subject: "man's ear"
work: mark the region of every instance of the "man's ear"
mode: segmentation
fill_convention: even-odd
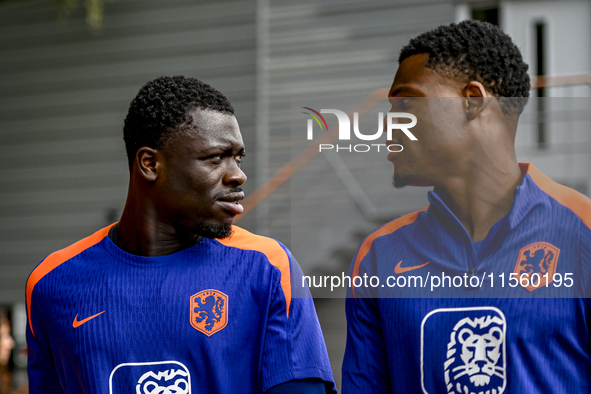
[[[139,173],[149,182],[154,182],[158,176],[158,172],[160,165],[158,161],[158,153],[155,149],[148,147],[144,146],[139,149],[136,154],[136,163],[138,166]]]
[[[490,96],[484,87],[480,82],[474,81],[470,81],[463,89],[462,93],[465,99],[464,107],[468,121],[473,120],[485,109],[489,102],[486,98]]]

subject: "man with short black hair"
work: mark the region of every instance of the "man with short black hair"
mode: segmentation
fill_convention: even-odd
[[[270,393],[322,393],[334,391],[334,384],[323,339],[309,290],[294,295],[291,284],[303,274],[288,249],[276,240],[255,235],[232,225],[234,217],[242,212],[243,186],[246,176],[240,167],[245,149],[232,106],[224,95],[199,80],[177,76],[159,78],[146,84],[131,103],[124,128],[130,173],[128,196],[120,221],[44,259],[29,276],[26,292],[28,316],[27,336],[29,353],[28,370],[31,393]]]
[[[351,268],[351,276],[378,276],[383,288],[353,288],[347,300],[348,337],[343,367],[343,390],[344,394],[400,392],[447,393],[570,393],[591,391],[590,313],[589,292],[591,285],[591,202],[587,197],[552,181],[529,163],[517,163],[514,145],[517,122],[529,95],[530,81],[518,48],[504,32],[489,23],[466,21],[437,28],[413,39],[400,53],[400,64],[389,93],[393,112],[408,112],[417,116],[417,125],[412,130],[418,141],[409,141],[396,129],[389,144],[403,144],[404,151],[387,155],[394,166],[394,186],[432,186],[427,207],[389,222],[369,235],[360,246]],[[559,280],[569,282],[555,287]]]

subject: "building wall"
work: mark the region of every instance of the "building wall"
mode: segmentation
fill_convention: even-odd
[[[536,54],[535,31],[534,25],[541,22],[546,24],[546,75],[578,74],[591,72],[591,3],[586,0],[526,0],[474,1],[458,0],[455,6],[455,21],[458,22],[471,17],[471,9],[498,8],[499,18],[499,26],[511,37],[521,50],[525,61],[531,65],[530,72],[535,73]],[[574,96],[589,96],[589,90],[586,86],[577,88],[555,89],[551,92],[553,97]]]
[[[569,186],[574,187],[587,194],[591,193],[591,135],[589,131],[591,126],[591,100],[591,85],[582,85],[545,88],[544,106],[548,112],[546,129],[548,144],[544,149],[539,149],[536,142],[537,124],[537,112],[532,110],[537,104],[536,92],[532,90],[532,97],[529,108],[522,118],[516,143],[519,159],[533,162],[550,177]],[[536,69],[536,48],[535,23],[545,23],[545,74],[552,76],[583,74],[591,74],[591,2],[585,0],[543,1],[518,0],[518,1],[500,1],[501,26],[514,40],[522,51],[524,59],[530,66],[530,73],[534,76]]]
[[[553,179],[587,194],[591,193],[591,135],[590,131],[591,121],[590,109],[591,85],[587,84],[551,87],[544,89],[544,99],[538,99],[536,90],[532,90],[529,104],[521,118],[516,140],[518,160],[532,162]],[[498,6],[500,27],[510,35],[523,54],[524,61],[529,64],[530,75],[534,78],[537,70],[536,24],[543,23],[545,31],[544,38],[544,56],[545,76],[591,75],[591,3],[586,0],[504,0],[496,2],[459,2],[456,6],[456,22],[465,19],[471,15],[471,8]],[[538,122],[541,118],[537,108],[546,108],[544,113],[546,142],[541,148],[538,142]],[[538,105],[538,100],[543,100],[542,104]]]
[[[512,37],[522,50],[525,61],[531,65],[535,65],[535,23],[542,22],[546,24],[547,34],[547,75],[554,75],[591,73],[591,2],[584,0],[543,1],[534,1],[523,0],[519,1],[502,1],[500,6],[501,12],[501,24],[504,30]],[[581,88],[574,91],[567,89],[556,89],[551,92],[554,97],[581,95],[589,96],[589,89]]]
[[[245,142],[252,156],[256,156],[255,126],[256,98],[256,2],[249,0],[223,0],[209,1],[175,0],[163,2],[152,0],[121,0],[107,3],[103,29],[99,34],[92,34],[85,23],[82,8],[66,23],[57,23],[57,11],[48,0],[7,1],[0,2],[0,257],[0,303],[23,301],[25,279],[37,263],[54,250],[62,248],[118,219],[125,201],[128,178],[127,162],[122,137],[122,125],[129,103],[144,83],[161,75],[185,75],[202,79],[226,94],[234,104]],[[247,160],[243,166],[252,178],[245,186],[247,193],[254,188],[254,165]]]

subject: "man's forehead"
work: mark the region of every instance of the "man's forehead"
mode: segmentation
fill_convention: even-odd
[[[217,149],[237,151],[243,150],[244,146],[238,123],[234,115],[212,110],[198,108],[190,112],[193,124],[179,133],[176,138],[173,138],[174,144],[177,148],[195,150],[196,149],[200,151],[205,150]]]
[[[227,125],[236,122],[234,115],[213,110],[209,109],[195,108],[197,109],[192,110],[190,114],[196,126],[199,128],[207,129],[216,128],[220,126]]]
[[[210,133],[220,134],[220,132],[229,131],[236,129],[239,134],[239,129],[237,121],[234,115],[213,110],[197,108],[191,112],[190,116],[193,118],[193,123],[196,129],[201,133],[209,134]]]
[[[395,77],[394,82],[400,84],[406,84],[414,82],[421,79],[422,77],[427,76],[431,69],[426,67],[429,58],[429,54],[423,53],[425,54],[418,54],[410,56],[403,61],[400,65],[396,73]]]

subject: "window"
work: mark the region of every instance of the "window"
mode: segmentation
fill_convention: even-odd
[[[497,5],[491,6],[484,6],[472,5],[471,18],[477,20],[488,22],[495,25],[499,26],[499,9]]]

